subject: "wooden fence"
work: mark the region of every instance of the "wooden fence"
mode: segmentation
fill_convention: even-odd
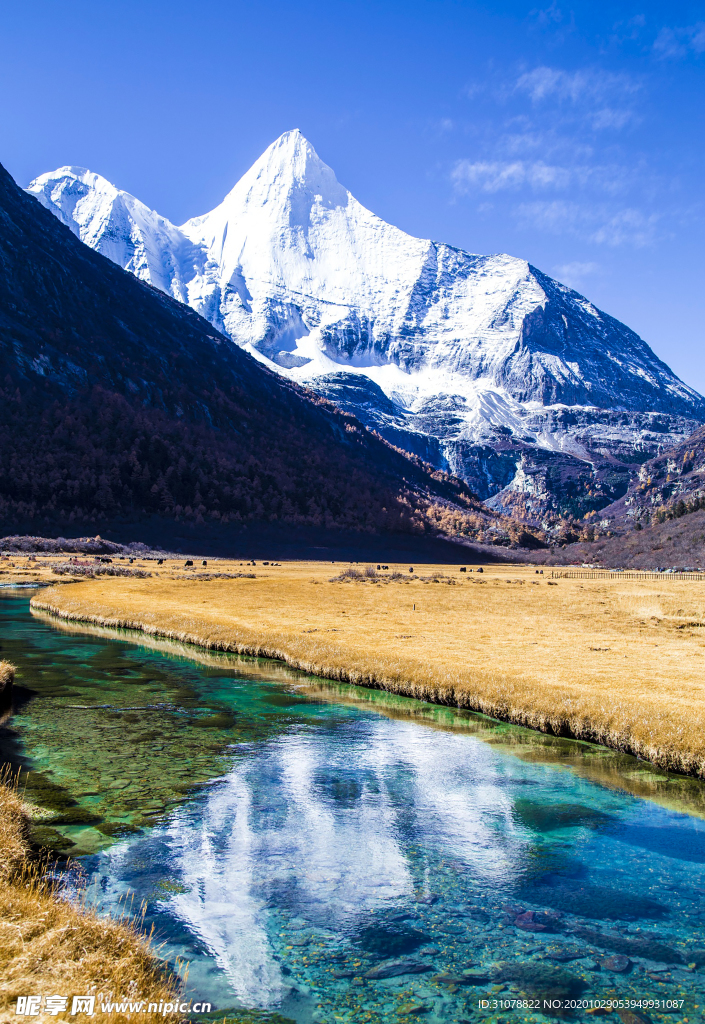
[[[552,570],[551,579],[565,578],[580,579],[607,579],[654,580],[662,581],[667,580],[675,580],[693,582],[705,582],[705,573],[693,572],[653,572],[582,570]]]

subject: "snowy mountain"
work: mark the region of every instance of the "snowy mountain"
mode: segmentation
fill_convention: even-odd
[[[180,301],[188,302],[188,282],[204,271],[205,258],[202,250],[190,242],[179,229],[129,194],[119,190],[104,178],[81,167],[63,167],[54,172],[42,175],[33,181],[27,191],[33,194],[86,244],[143,280],[168,293]]]
[[[552,504],[605,504],[625,488],[634,466],[683,438],[705,420],[705,401],[671,372],[635,333],[578,294],[519,259],[505,255],[482,256],[405,234],[368,211],[341,185],[299,131],[278,138],[213,211],[177,227],[95,173],[69,166],[35,179],[28,190],[90,246],[152,284],[187,303],[270,368],[318,390],[393,441],[464,477],[485,498],[526,505],[538,515]]]
[[[433,538],[436,534],[538,544],[516,524],[480,506],[464,485],[409,459],[362,427],[356,419],[308,396],[303,389],[260,365],[184,304],[147,285],[92,250],[16,184],[0,164],[0,530],[46,530],[46,537],[97,525],[126,540],[136,535],[190,550],[213,543],[220,552],[242,555],[270,547],[330,552],[331,557],[370,557],[369,536],[378,534],[377,553],[407,558],[409,548],[436,561],[467,557]],[[392,538],[406,533],[400,545]]]

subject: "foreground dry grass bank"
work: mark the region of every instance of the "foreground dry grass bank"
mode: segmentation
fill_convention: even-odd
[[[14,1020],[18,997],[32,995],[69,997],[66,1011],[51,1016],[41,1012],[31,1020],[60,1022],[79,1019],[70,1016],[73,995],[96,995],[95,1013],[91,1020],[120,1024],[136,1017],[119,1011],[104,1014],[100,1008],[103,1002],[125,999],[169,1002],[176,998],[176,982],[163,974],[162,967],[147,942],[126,924],[97,916],[91,912],[72,905],[57,896],[42,869],[49,866],[32,859],[27,841],[28,808],[5,776],[0,779],[0,1020]],[[140,1013],[140,1021],[174,1020],[181,1016],[176,1014]]]
[[[551,579],[528,568],[486,567],[482,575],[447,566],[395,566],[359,580],[341,575],[346,566],[317,563],[246,566],[223,562],[189,570],[170,562],[149,579],[104,578],[41,591],[31,605],[69,619],[132,628],[213,648],[284,659],[290,665],[321,676],[384,689],[436,703],[469,708],[541,730],[595,741],[641,756],[664,768],[705,778],[705,584],[666,580],[658,581]]]

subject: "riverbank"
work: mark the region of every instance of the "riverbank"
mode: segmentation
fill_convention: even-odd
[[[533,568],[485,567],[484,573],[460,573],[458,566],[392,566],[387,570],[318,562],[252,566],[219,561],[216,567],[185,569],[181,564],[165,565],[149,579],[101,578],[38,592],[31,606],[69,620],[134,629],[215,649],[274,658],[319,676],[377,688],[435,703],[466,708],[546,732],[593,741],[643,758],[664,769],[705,778],[705,681],[703,677],[705,584],[676,581],[551,579]]]
[[[50,865],[34,857],[28,841],[31,808],[25,804],[9,778],[0,774],[0,1015],[4,1020],[15,1014],[18,998],[26,996],[67,996],[67,1009],[57,1015],[46,1013],[43,997],[40,1012],[31,1018],[38,1021],[68,1021],[74,995],[96,995],[94,1020],[121,1024],[131,1019],[129,1014],[117,1010],[101,1013],[101,1003],[124,998],[159,1003],[171,1002],[177,997],[177,980],[168,975],[146,939],[142,937],[127,923],[99,917],[91,911],[58,898],[48,877]],[[13,671],[8,662],[0,662],[0,679],[11,682]],[[164,1021],[164,1014],[144,1012],[139,1017],[146,1022]],[[166,1020],[174,1020],[181,1015],[167,1012]]]

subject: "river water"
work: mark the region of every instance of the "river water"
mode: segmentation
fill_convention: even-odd
[[[0,602],[2,656],[19,666],[13,714],[0,731],[2,758],[23,766],[27,796],[52,813],[35,827],[35,840],[77,859],[90,900],[112,913],[143,906],[168,961],[189,961],[187,992],[242,1021],[350,1022],[591,1020],[590,1003],[604,999],[654,1001],[623,1021],[701,1021],[705,995],[705,787],[593,745],[554,738],[464,712],[307,677],[274,662],[223,655],[101,628],[72,627],[29,611],[28,595],[6,592]],[[66,878],[69,893],[79,882],[76,868]]]

